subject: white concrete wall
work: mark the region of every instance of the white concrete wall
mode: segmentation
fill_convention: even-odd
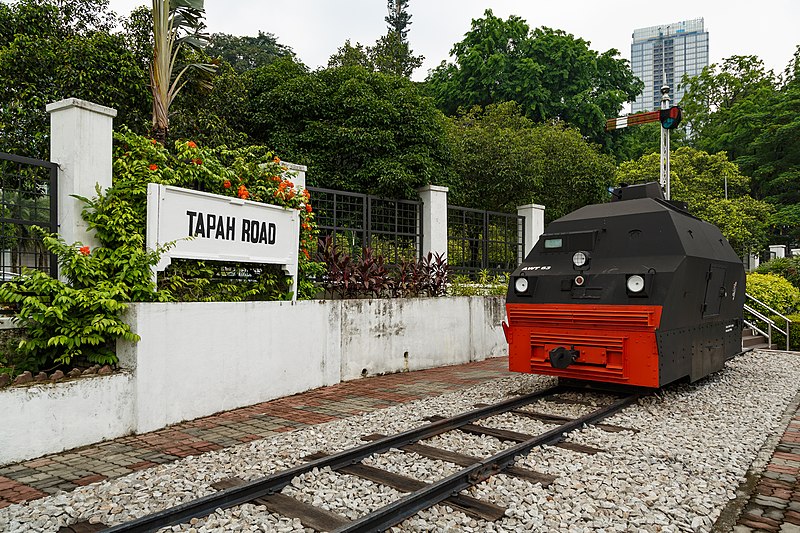
[[[508,354],[500,323],[505,316],[504,297],[470,297],[282,302],[131,304],[125,320],[143,339],[137,343],[118,342],[117,350],[124,373],[61,382],[0,389],[0,410],[4,415],[0,437],[0,465],[23,460],[133,433],[143,433],[177,423],[361,377],[363,368],[371,375],[451,365]]]
[[[178,422],[257,403],[339,382],[338,328],[329,328],[329,320],[335,321],[335,313],[328,313],[324,301],[282,302],[131,304],[127,320],[142,339],[137,344],[121,343],[117,347],[121,366],[133,369],[136,375],[136,426],[138,432],[147,432]]]
[[[0,389],[0,413],[3,413],[0,434],[0,465],[29,459],[129,434],[135,430],[133,414],[134,399],[133,380],[131,373],[119,373],[114,375],[86,377],[59,383],[34,384]]]
[[[170,424],[285,396],[359,377],[365,368],[370,375],[456,364],[507,354],[500,324],[504,316],[503,299],[495,297],[461,297],[379,300],[346,300],[286,302],[131,304],[127,320],[142,339],[138,344],[120,343],[117,348],[121,366],[134,370],[136,377],[136,427],[138,432],[152,431]]]

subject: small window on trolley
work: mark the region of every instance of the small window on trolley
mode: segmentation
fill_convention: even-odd
[[[586,231],[584,232],[577,232],[557,234],[546,234],[542,236],[544,252],[560,252],[589,251],[593,250],[596,241],[597,231]]]

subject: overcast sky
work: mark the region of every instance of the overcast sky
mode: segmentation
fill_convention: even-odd
[[[631,35],[634,29],[703,17],[710,42],[710,59],[712,63],[733,55],[756,55],[777,72],[783,72],[800,40],[800,0],[672,0],[665,2],[652,0],[409,0],[409,11],[412,15],[409,38],[413,52],[426,56],[423,66],[414,72],[414,80],[423,80],[428,70],[448,58],[453,44],[461,40],[470,27],[471,19],[480,18],[487,7],[504,19],[513,14],[522,17],[532,27],[545,26],[560,29],[591,42],[591,48],[601,52],[615,47],[623,58],[630,59]],[[259,30],[274,34],[280,43],[290,46],[308,67],[326,66],[328,59],[347,39],[369,45],[386,32],[385,17],[387,13],[386,0],[205,0],[207,25],[210,33],[221,32],[236,35],[256,35]],[[110,0],[111,8],[120,15],[127,15],[137,5],[151,5],[147,0]]]

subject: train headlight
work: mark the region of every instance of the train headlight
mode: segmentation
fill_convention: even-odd
[[[515,281],[515,291],[518,293],[525,293],[528,289],[529,286],[528,281],[525,277],[518,277]]]
[[[626,286],[629,292],[634,293],[638,293],[642,292],[645,286],[644,278],[640,275],[632,275],[627,278]]]
[[[586,253],[582,251],[578,251],[573,255],[572,260],[574,265],[579,268],[585,266],[588,260],[588,257]]]

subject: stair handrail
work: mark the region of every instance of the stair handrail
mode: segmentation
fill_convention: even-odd
[[[790,350],[790,338],[791,324],[793,321],[784,315],[758,299],[747,293],[745,293],[746,298],[760,305],[775,316],[782,318],[785,322],[785,331],[780,328],[773,320],[769,318],[763,313],[757,311],[752,307],[746,304],[744,307],[747,311],[759,318],[767,322],[769,331],[768,338],[768,342],[771,346],[771,330],[774,326],[776,330],[785,335],[786,339],[786,350]],[[763,335],[765,333],[754,325],[748,322],[747,325],[758,331]]]
[[[762,320],[767,323],[767,332],[761,329],[756,321],[752,322],[746,319],[743,320],[745,326],[751,328],[756,332],[767,338],[767,344],[771,345],[772,330],[773,326],[779,329],[773,320],[767,317],[748,305],[744,303],[744,310],[749,312],[757,318]]]

